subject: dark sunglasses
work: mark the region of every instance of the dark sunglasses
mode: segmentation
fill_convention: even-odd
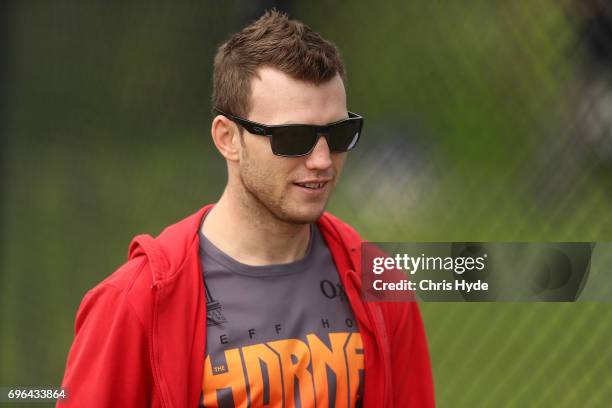
[[[252,134],[270,137],[273,154],[286,157],[296,157],[308,155],[314,150],[320,136],[324,136],[331,152],[337,153],[349,151],[355,147],[360,137],[363,125],[363,117],[352,112],[348,112],[349,117],[345,119],[325,125],[291,124],[270,126],[250,121],[243,118],[226,113],[214,107],[215,112],[226,117],[241,126]]]

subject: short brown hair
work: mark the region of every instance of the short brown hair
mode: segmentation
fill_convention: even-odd
[[[251,108],[251,80],[256,74],[256,70],[263,66],[273,67],[296,79],[320,84],[330,80],[338,74],[346,82],[344,67],[338,51],[334,44],[324,39],[317,33],[300,21],[290,20],[286,14],[271,10],[233,36],[219,47],[214,60],[213,83],[213,107],[238,116],[246,117]]]

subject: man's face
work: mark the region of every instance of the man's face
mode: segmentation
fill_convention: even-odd
[[[300,157],[280,157],[272,153],[269,137],[255,136],[243,130],[243,142],[240,155],[239,168],[239,178],[247,194],[246,200],[254,199],[279,220],[297,224],[315,222],[323,212],[338,179],[346,158],[346,153],[330,153],[325,137],[320,137],[313,151],[309,155]],[[293,79],[280,71],[272,68],[265,67],[258,70],[258,75],[252,81],[252,108],[246,119],[268,125],[299,124],[323,125],[347,118],[346,95],[342,80],[338,75],[326,83],[318,85]]]

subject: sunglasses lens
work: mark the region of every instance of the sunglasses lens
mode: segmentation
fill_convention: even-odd
[[[343,122],[331,127],[327,140],[329,145],[330,151],[335,152],[344,152],[353,149],[358,142],[361,131],[361,121],[355,120],[348,120],[350,121]]]
[[[271,139],[272,150],[274,154],[285,156],[300,156],[309,153],[315,145],[318,135],[309,126],[289,126],[285,127],[280,127],[275,130]]]
[[[276,127],[272,135],[271,142],[272,150],[274,154],[284,156],[300,156],[305,155],[311,152],[318,140],[320,135],[314,127],[305,125],[296,125],[294,126],[282,126]],[[326,138],[329,148],[331,152],[345,152],[354,148],[359,139],[362,127],[362,120],[353,118],[330,126]]]

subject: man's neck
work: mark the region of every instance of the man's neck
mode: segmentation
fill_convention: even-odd
[[[276,218],[266,210],[245,205],[237,199],[226,189],[219,201],[208,213],[202,226],[202,233],[219,249],[237,261],[249,265],[256,266],[289,263],[302,259],[305,255],[308,247],[310,236],[310,224],[291,224]]]

